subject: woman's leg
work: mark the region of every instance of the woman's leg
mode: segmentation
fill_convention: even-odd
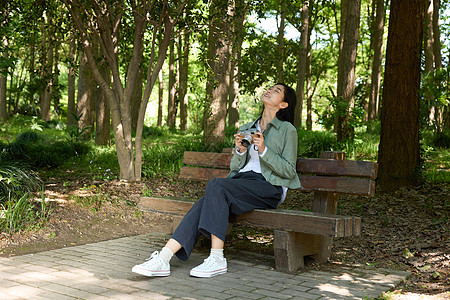
[[[212,234],[211,235],[211,248],[214,249],[223,249],[224,247],[224,241]]]

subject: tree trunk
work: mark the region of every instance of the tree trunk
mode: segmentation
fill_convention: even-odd
[[[419,114],[420,100],[419,96],[420,80],[420,71],[422,36],[423,25],[425,10],[425,0],[412,0],[407,2],[399,0],[394,0],[391,2],[388,34],[383,99],[381,110],[381,131],[378,162],[379,164],[378,185],[382,190],[387,192],[395,190],[402,186],[415,185],[418,181],[418,169],[420,160],[419,141]]]
[[[372,41],[371,45],[374,53],[373,57],[370,89],[369,93],[368,110],[368,118],[369,124],[367,129],[369,131],[373,130],[373,122],[377,119],[378,115],[378,111],[380,95],[380,89],[382,73],[382,65],[383,43],[385,12],[384,0],[376,0],[376,14],[374,22],[372,28]]]
[[[168,106],[167,125],[171,128],[175,128],[176,116],[177,109],[176,106],[176,95],[177,87],[176,76],[175,55],[175,42],[173,39],[170,43],[169,50],[170,54],[169,55],[169,71],[168,102]]]
[[[76,115],[75,92],[75,85],[76,73],[75,69],[76,57],[76,41],[74,35],[75,34],[71,34],[70,39],[69,54],[69,58],[70,64],[68,70],[68,98],[67,121],[67,125],[72,126],[76,124],[76,118],[73,116]]]
[[[304,97],[304,91],[306,74],[307,66],[307,59],[309,35],[309,5],[308,1],[304,1],[302,6],[301,13],[301,22],[302,24],[300,42],[300,49],[298,58],[297,71],[297,86],[296,91],[297,97],[297,101],[295,109],[295,113],[294,124],[296,128],[301,129],[302,125],[302,117]]]
[[[92,92],[94,92],[92,84],[93,79],[90,71],[87,65],[87,58],[85,54],[80,57],[78,85],[77,104],[77,113],[78,127],[80,131],[84,131],[83,136],[84,139],[90,139],[90,133],[92,132],[94,119],[93,114],[95,114],[95,107],[93,111],[94,104],[92,106],[93,98]]]
[[[162,121],[163,115],[162,117],[163,109],[163,97],[164,89],[163,74],[163,70],[161,69],[158,75],[159,88],[158,91],[158,109],[157,122],[157,126],[160,127],[162,126]]]
[[[338,62],[337,105],[335,130],[337,134],[337,139],[340,141],[347,139],[353,139],[354,133],[354,129],[350,122],[350,116],[354,107],[355,101],[355,97],[354,93],[355,87],[355,73],[357,53],[357,46],[359,34],[361,0],[352,1],[348,0],[342,0],[341,26],[340,47]]]
[[[203,141],[205,146],[215,148],[223,145],[225,138],[226,117],[227,107],[227,102],[229,87],[229,61],[231,52],[230,37],[227,36],[229,23],[229,11],[226,0],[218,0],[213,2],[210,8],[210,14],[212,18],[209,29],[209,42],[208,49],[209,53],[213,53],[214,62],[209,60],[209,65],[212,66],[212,75],[213,81],[208,81],[208,85],[212,83],[212,90],[207,99],[207,106],[205,110],[205,124]],[[224,11],[228,11],[226,18],[223,17]]]
[[[7,107],[7,80],[6,71],[8,70],[0,70],[0,121],[5,122],[6,122],[8,118]],[[8,44],[6,37],[2,42],[3,44],[3,48],[7,48]],[[6,58],[8,57],[8,51],[4,51],[3,53],[3,57]]]
[[[285,29],[286,11],[286,5],[285,0],[281,0],[280,7],[280,21],[278,25],[277,47],[277,52],[279,55],[278,63],[277,68],[277,82],[283,82],[284,72],[283,66],[284,64],[284,33]]]
[[[247,12],[247,8],[244,0],[234,0],[231,5],[235,7],[232,13],[233,22],[232,24],[233,28],[232,39],[232,57],[230,60],[230,88],[228,102],[228,112],[227,110],[228,118],[227,125],[237,128],[239,127],[239,100],[240,96],[239,89],[239,66],[241,57],[242,47],[244,36],[244,24]]]
[[[54,112],[58,117],[60,114],[60,106],[61,90],[59,82],[59,76],[60,72],[59,67],[59,62],[60,58],[59,56],[60,42],[57,40],[54,45],[54,69],[52,77],[52,95]]]
[[[189,59],[190,39],[190,35],[188,30],[185,30],[184,34],[180,34],[179,39],[179,75],[179,90],[180,112],[180,131],[187,131],[187,118],[188,114],[187,110],[188,106],[188,96],[187,92],[188,82]]]
[[[424,42],[425,72],[432,72],[434,68],[434,54],[433,47],[434,43],[433,26],[433,0],[429,1],[425,0],[424,1],[428,2],[426,11],[425,16]]]
[[[313,28],[310,28],[308,35],[307,51],[306,64],[306,76],[307,106],[307,110],[306,129],[308,130],[312,130],[312,99],[313,93],[311,81],[312,81],[312,77],[311,56],[311,45],[310,41],[311,29]],[[318,76],[319,78],[319,73]]]
[[[135,81],[135,85],[133,89],[131,100],[131,108],[130,106],[131,114],[132,130],[136,132],[138,118],[139,114],[140,105],[142,97],[143,81],[143,72],[141,68],[138,68],[137,73],[137,75]]]
[[[108,145],[110,141],[110,132],[111,128],[110,115],[110,111],[106,95],[102,89],[95,87],[95,105],[96,103],[95,111],[96,115],[95,122],[95,141],[96,145]],[[102,62],[99,65],[99,69],[106,81],[110,84],[110,72],[107,66],[106,62],[99,57],[98,60]]]
[[[47,28],[43,29],[47,31],[45,35],[47,41],[46,48],[47,52],[46,57],[43,68],[43,79],[44,83],[42,88],[44,89],[41,94],[40,105],[40,115],[43,121],[50,121],[50,115],[51,111],[50,111],[52,96],[52,75],[53,59],[54,55],[53,50],[53,41],[52,32],[48,32],[49,27],[52,22],[51,16],[48,16]]]
[[[433,41],[434,39],[433,47],[435,63],[435,68],[437,69],[441,69],[442,67],[442,58],[441,49],[439,21],[440,0],[433,0],[433,14],[432,18],[433,26],[432,24],[433,30]]]

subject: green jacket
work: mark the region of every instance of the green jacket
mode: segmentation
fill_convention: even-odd
[[[264,178],[273,185],[280,186],[284,186],[291,189],[301,188],[300,180],[296,171],[296,166],[298,147],[298,137],[296,128],[290,122],[282,121],[275,117],[268,125],[264,133],[264,141],[267,151],[264,156],[260,158],[261,171]],[[228,179],[236,174],[245,166],[249,159],[249,150],[243,155],[236,154],[236,150],[230,162],[230,171]],[[250,129],[251,127],[256,126],[256,122],[252,122],[241,126],[240,130]]]

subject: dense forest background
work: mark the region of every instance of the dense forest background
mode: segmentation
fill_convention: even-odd
[[[327,131],[340,143],[354,142],[356,133],[367,132],[377,135],[379,171],[378,184],[383,190],[389,191],[419,183],[424,151],[421,140],[426,134],[436,147],[450,147],[450,107],[449,62],[450,2],[446,0],[414,0],[410,1],[360,0],[325,1],[321,0],[287,1],[256,0],[160,1],[113,0],[101,1],[66,0],[56,1],[11,0],[0,3],[0,117],[4,131],[9,121],[27,117],[28,127],[33,130],[39,122],[58,125],[75,141],[92,139],[98,145],[115,145],[121,179],[141,180],[143,171],[143,134],[154,128],[169,128],[172,132],[201,133],[204,149],[216,150],[226,145],[226,135],[236,131],[238,126],[256,117],[260,111],[259,96],[266,87],[278,82],[284,82],[296,88],[298,100],[295,123],[301,137],[311,131]]]

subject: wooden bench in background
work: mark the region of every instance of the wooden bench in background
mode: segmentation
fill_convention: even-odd
[[[361,227],[361,219],[357,217],[336,215],[338,202],[340,194],[348,194],[368,196],[373,196],[375,192],[375,179],[377,175],[377,166],[376,162],[345,160],[343,152],[337,152],[327,151],[322,153],[320,159],[298,158],[296,167],[302,186],[300,190],[306,192],[314,192],[314,198],[311,212],[280,209],[258,210],[234,217],[230,221],[243,225],[274,229],[274,251],[276,270],[291,273],[304,266],[304,256],[309,256],[319,263],[326,262],[330,257],[333,238],[360,235]],[[216,177],[225,177],[229,172],[229,166],[232,154],[230,153],[190,152],[186,151],[183,158],[183,166],[180,171],[179,178],[186,180],[209,180]],[[171,214],[179,218],[177,224],[191,207],[194,201],[152,197],[143,197],[139,205],[142,210]]]

